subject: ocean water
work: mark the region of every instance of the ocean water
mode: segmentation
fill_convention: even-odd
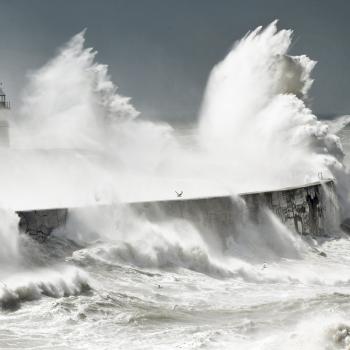
[[[239,231],[233,232],[224,250],[214,250],[191,224],[182,222],[153,223],[130,215],[128,224],[118,215],[120,208],[74,213],[66,228],[55,233],[43,245],[22,234],[11,232],[13,241],[3,241],[0,298],[2,308],[0,312],[0,349],[203,349],[348,349],[350,345],[350,324],[348,320],[350,309],[350,239],[340,232],[333,232],[331,239],[320,241],[304,240],[275,223],[261,231],[253,232],[242,226]],[[76,226],[87,214],[94,222],[97,216],[103,216],[103,222]],[[16,219],[8,213],[2,213],[2,222],[7,218],[9,231]],[[212,239],[220,240],[220,235],[212,231]],[[258,243],[253,242],[257,234],[261,236]],[[319,254],[321,250],[327,257]]]

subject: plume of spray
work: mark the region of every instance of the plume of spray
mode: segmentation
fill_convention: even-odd
[[[131,105],[130,98],[118,95],[118,88],[112,81],[108,73],[108,66],[96,62],[97,51],[85,47],[85,30],[72,38],[59,52],[57,56],[37,71],[30,75],[30,80],[23,99],[23,106],[14,126],[13,141],[15,147],[20,147],[40,149],[80,151],[80,155],[99,153],[118,166],[118,172],[135,167],[141,167],[146,172],[154,167],[153,159],[159,158],[159,151],[168,141],[168,134],[171,129],[168,125],[160,123],[154,124],[137,118],[140,113]],[[143,156],[139,157],[142,149]]]
[[[276,21],[264,29],[260,27],[245,36],[212,71],[205,94],[198,127],[194,130],[193,147],[180,143],[174,136],[174,131],[169,125],[142,120],[128,98],[121,96],[109,76],[107,66],[96,62],[96,51],[84,47],[84,32],[77,34],[58,52],[57,56],[36,72],[32,73],[23,98],[23,106],[12,127],[12,149],[7,153],[8,173],[3,174],[2,201],[11,201],[9,207],[16,207],[14,192],[19,192],[22,205],[24,198],[30,198],[25,206],[45,207],[106,203],[117,197],[128,202],[130,192],[145,192],[140,200],[173,198],[175,189],[180,187],[189,196],[206,196],[278,188],[283,186],[300,185],[317,179],[320,172],[324,178],[334,176],[336,171],[343,171],[341,162],[343,154],[339,139],[330,132],[327,124],[319,121],[308,106],[308,92],[312,84],[310,75],[315,63],[305,56],[292,57],[288,53],[293,33],[289,30],[277,30]],[[37,203],[29,203],[34,197]]]
[[[108,73],[108,66],[94,62],[97,52],[90,48],[84,48],[84,31],[73,37],[58,53],[56,57],[29,76],[29,83],[24,91],[22,108],[14,118],[11,127],[11,149],[2,151],[2,156],[9,166],[2,175],[3,183],[1,203],[3,207],[19,209],[76,206],[110,202],[120,197],[121,188],[128,189],[127,184],[133,177],[139,179],[142,171],[144,178],[153,173],[163,155],[162,150],[167,144],[172,142],[169,136],[171,128],[163,123],[155,124],[135,118],[140,114],[132,105],[129,98],[119,95]]]
[[[51,149],[83,149],[98,150],[106,144],[101,142],[108,131],[108,122],[119,122],[135,118],[140,113],[129,103],[130,99],[117,94],[117,88],[111,81],[107,71],[107,66],[95,62],[96,51],[89,48],[84,48],[84,31],[72,38],[59,52],[57,56],[37,71],[31,74],[29,83],[24,92],[23,101],[20,117],[17,121],[20,129],[16,128],[15,131],[20,131],[19,137],[14,136],[16,145],[28,148]]]
[[[34,151],[9,156],[16,165],[23,168],[18,173],[26,173],[28,181],[10,179],[5,187],[14,193],[11,183],[30,183],[35,193],[24,197],[35,198],[45,206],[64,206],[84,203],[109,202],[114,198],[128,201],[143,192],[140,200],[172,197],[174,188],[183,188],[188,196],[206,196],[276,188],[289,185],[299,185],[316,179],[321,171],[324,177],[331,176],[330,166],[341,167],[342,152],[339,140],[329,132],[326,124],[319,122],[305,103],[311,83],[310,74],[315,63],[305,56],[293,57],[287,55],[292,33],[288,30],[277,31],[275,22],[265,29],[258,28],[237,43],[224,60],[213,69],[204,98],[199,126],[193,133],[199,135],[199,144],[192,149],[175,139],[173,128],[163,123],[153,123],[137,118],[139,114],[126,97],[120,96],[108,73],[107,66],[95,62],[96,51],[84,47],[84,32],[77,34],[60,50],[57,56],[36,72],[31,74],[29,84],[25,91],[23,107],[13,126],[11,138],[13,147]],[[128,186],[131,181],[136,186]]]
[[[200,142],[210,155],[215,155],[218,164],[230,164],[225,168],[221,167],[232,180],[243,184],[248,182],[251,189],[272,189],[284,186],[299,185],[319,180],[318,174],[322,173],[324,178],[334,177],[333,168],[341,169],[343,154],[339,138],[330,133],[327,124],[319,121],[308,106],[308,92],[312,84],[310,74],[316,62],[305,56],[291,56],[287,54],[292,42],[292,30],[278,30],[276,21],[265,28],[259,27],[237,42],[222,62],[216,65],[210,75],[201,111],[199,128]]]

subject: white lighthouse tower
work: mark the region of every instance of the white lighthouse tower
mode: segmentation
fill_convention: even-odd
[[[0,82],[0,147],[8,147],[9,145],[9,122],[8,120],[9,118],[10,102],[6,100],[6,96],[2,88],[2,84]]]

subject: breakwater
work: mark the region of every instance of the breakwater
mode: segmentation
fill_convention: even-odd
[[[133,210],[151,220],[161,221],[171,218],[188,220],[198,227],[201,231],[214,230],[225,236],[230,235],[234,229],[237,222],[237,217],[244,213],[248,213],[250,220],[258,224],[262,219],[267,209],[271,210],[286,227],[302,235],[322,236],[327,234],[334,226],[338,226],[338,207],[334,181],[326,180],[297,187],[291,187],[273,191],[246,193],[241,194],[236,197],[226,196],[188,199],[184,198],[169,200],[129,203]],[[19,225],[21,230],[42,242],[55,229],[66,224],[69,213],[69,208],[52,209],[25,211],[18,212],[20,219]]]

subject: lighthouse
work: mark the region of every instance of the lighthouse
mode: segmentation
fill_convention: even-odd
[[[9,120],[8,122],[9,117],[10,103],[6,98],[6,95],[3,90],[2,85],[1,83],[0,86],[0,147],[8,147],[9,145]]]

